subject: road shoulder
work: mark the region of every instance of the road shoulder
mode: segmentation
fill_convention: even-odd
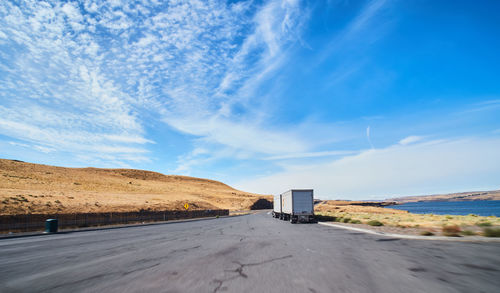
[[[341,225],[328,222],[318,222],[318,224],[338,228],[354,231],[370,234],[387,237],[406,239],[429,240],[452,241],[475,242],[500,242],[500,238],[492,238],[477,236],[457,237],[435,236],[429,236],[409,235],[389,233],[380,232],[367,229],[360,228]]]

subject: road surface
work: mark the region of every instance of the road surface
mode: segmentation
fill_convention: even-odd
[[[500,243],[482,243],[412,240],[383,237],[314,224],[293,224],[275,219],[264,211],[258,214],[178,223],[78,232],[0,240],[0,292],[250,292],[478,292],[500,292]]]

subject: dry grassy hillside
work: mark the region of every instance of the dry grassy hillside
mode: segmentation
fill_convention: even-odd
[[[234,210],[249,209],[252,204],[261,198],[271,199],[273,197],[244,192],[234,189],[227,185],[217,181],[184,176],[166,175],[149,171],[126,169],[68,168],[42,165],[10,160],[0,159],[0,214],[49,213],[97,212],[150,210],[183,209],[184,203],[189,203],[191,209],[227,209]]]

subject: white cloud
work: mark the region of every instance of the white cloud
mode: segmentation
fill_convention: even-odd
[[[83,19],[82,15],[81,15],[76,3],[72,3],[68,2],[63,5],[61,9],[71,21],[78,22],[82,21]]]
[[[267,111],[265,97],[252,94],[288,60],[287,49],[300,39],[301,28],[308,16],[303,10],[299,1],[272,0],[258,5],[250,2],[230,3],[218,1],[180,1],[151,3],[147,1],[140,3],[87,1],[82,5],[74,0],[56,5],[43,2],[29,2],[18,5],[6,2],[0,4],[1,10],[7,16],[0,19],[0,34],[7,36],[8,45],[17,49],[7,52],[8,62],[0,67],[0,96],[5,103],[0,103],[0,133],[15,139],[64,152],[76,152],[78,158],[87,150],[93,150],[96,160],[107,160],[103,155],[116,154],[110,161],[133,158],[132,151],[144,154],[151,140],[146,137],[144,126],[148,121],[143,117],[156,117],[174,129],[193,136],[193,147],[205,147],[213,157],[223,156],[216,149],[226,149],[226,153],[244,157],[254,154],[274,156],[289,153],[297,154],[308,153],[312,143],[302,139],[295,129],[271,128],[266,121]]]
[[[177,117],[167,122],[178,130],[187,133],[201,137],[203,142],[223,145],[238,150],[244,150],[257,153],[272,154],[279,154],[285,152],[302,152],[309,148],[307,143],[302,141],[292,133],[280,131],[274,131],[271,129],[264,130],[255,125],[250,122],[235,123],[221,118],[213,118],[202,121],[190,120],[184,120],[180,117]]]
[[[405,138],[400,140],[399,143],[399,144],[404,145],[406,145],[414,143],[422,140],[424,138],[420,136],[409,136]]]
[[[56,151],[56,149],[48,147],[36,145],[35,144],[34,148],[39,151],[44,153],[48,153]]]
[[[323,151],[317,152],[295,153],[291,153],[289,154],[272,156],[264,158],[264,160],[282,160],[289,159],[308,158],[321,157],[347,155],[351,155],[359,152],[355,151],[341,151],[335,150],[337,151]]]
[[[299,13],[301,9],[297,1],[269,1],[257,10],[252,18],[245,17],[242,13],[238,18],[238,23],[232,23],[231,27],[223,28],[221,35],[229,38],[220,40],[216,48],[224,53],[216,60],[211,60],[210,64],[206,64],[206,55],[199,53],[192,53],[185,66],[198,73],[191,84],[197,85],[186,87],[184,81],[181,85],[165,89],[171,99],[164,112],[164,121],[179,131],[201,138],[196,141],[211,145],[221,145],[237,151],[270,154],[279,154],[285,152],[304,152],[310,147],[292,130],[270,129],[262,117],[266,115],[266,109],[258,106],[262,97],[253,95],[255,89],[286,61],[285,48],[299,37],[301,24],[307,16]],[[182,12],[158,16],[154,20],[156,26],[163,28],[170,25],[172,16],[178,22],[185,19]],[[231,38],[239,33],[245,26],[253,28],[241,43],[235,43]],[[186,41],[182,41],[175,47],[184,49],[186,43],[198,44],[193,37]],[[243,113],[234,111],[235,105],[244,108]],[[248,12],[247,8],[237,7],[240,13]],[[191,30],[181,35],[186,39]],[[211,72],[210,76],[205,76],[205,72]]]
[[[347,29],[345,33],[346,36],[350,36],[366,27],[370,22],[381,10],[387,2],[386,0],[373,0],[367,4],[362,11],[350,24]]]
[[[5,64],[0,70],[0,96],[2,100],[0,107],[0,133],[22,141],[31,148],[44,153],[55,151],[73,153],[77,158],[84,153],[87,157],[102,158],[104,154],[111,160],[137,160],[140,156],[134,155],[148,152],[144,147],[136,147],[130,145],[150,143],[153,141],[144,138],[144,131],[135,111],[132,99],[101,63],[107,56],[99,54],[99,38],[91,30],[92,20],[82,14],[77,2],[68,2],[60,5],[41,2],[26,2],[19,6],[3,1],[0,10],[9,15],[0,21],[0,31],[8,37],[8,45],[16,49],[3,51]]]
[[[470,109],[469,109],[456,113],[456,115],[471,114],[469,113],[492,111],[500,109],[500,99],[492,99],[484,101],[471,105]]]
[[[32,145],[23,143],[13,142],[9,141],[8,143],[13,146],[17,147],[21,147],[25,148],[32,149],[45,153],[48,153],[56,151],[56,149],[48,147],[37,145]]]
[[[382,149],[364,151],[356,155],[312,165],[302,166],[264,177],[246,181],[235,184],[238,188],[255,192],[270,193],[277,193],[292,188],[314,188],[318,198],[329,199],[341,198],[346,199],[381,199],[401,195],[414,195],[445,192],[498,188],[498,178],[500,174],[500,138],[470,138],[442,141],[433,141],[419,144],[403,145],[398,144]]]

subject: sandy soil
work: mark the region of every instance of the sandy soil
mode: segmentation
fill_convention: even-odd
[[[264,198],[272,201],[272,196],[260,195],[237,190],[218,181],[184,176],[166,175],[150,171],[127,169],[68,168],[43,165],[0,159],[0,214],[48,213],[99,212],[150,210],[183,209],[185,203],[189,203],[189,209],[214,209],[247,210],[256,200]]]

